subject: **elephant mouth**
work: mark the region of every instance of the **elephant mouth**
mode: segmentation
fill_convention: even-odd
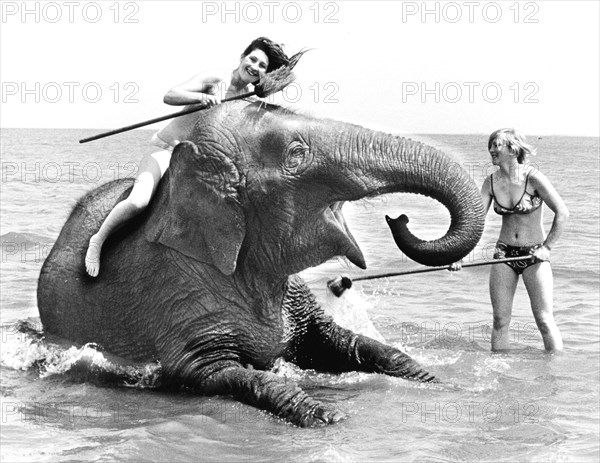
[[[344,256],[355,265],[362,269],[366,269],[366,263],[363,254],[348,227],[342,212],[342,208],[345,202],[344,201],[331,204],[326,211],[326,221],[334,227],[333,238],[338,240],[337,243],[340,247],[339,254]]]

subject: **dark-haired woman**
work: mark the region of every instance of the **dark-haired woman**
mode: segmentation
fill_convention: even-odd
[[[146,208],[155,192],[159,182],[169,165],[173,148],[190,135],[198,114],[194,113],[178,117],[152,137],[152,143],[162,150],[143,156],[132,191],[126,199],[117,204],[105,219],[98,232],[90,238],[85,260],[87,273],[94,277],[99,275],[101,251],[104,242],[112,232],[130,218],[138,214]],[[220,103],[221,98],[229,98],[251,91],[249,85],[258,83],[262,75],[287,64],[289,60],[280,45],[264,37],[260,37],[251,42],[242,54],[238,65],[225,80],[218,73],[204,72],[168,91],[164,98],[164,103],[172,105],[203,105],[208,108]]]

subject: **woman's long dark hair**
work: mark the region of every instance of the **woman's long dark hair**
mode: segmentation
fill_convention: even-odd
[[[246,56],[256,49],[259,49],[265,53],[269,60],[269,64],[267,68],[267,72],[270,72],[279,68],[284,65],[289,65],[289,59],[283,50],[281,45],[265,37],[259,37],[251,42],[249,46],[244,51],[242,54],[243,57]]]

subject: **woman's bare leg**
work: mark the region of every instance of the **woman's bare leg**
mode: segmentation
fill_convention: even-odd
[[[536,323],[542,336],[545,348],[549,352],[563,351],[563,344],[561,334],[555,322],[553,314],[553,276],[551,266],[549,262],[541,262],[540,264],[531,266],[524,271],[523,276],[524,282],[529,296],[532,309]]]
[[[490,295],[493,311],[493,325],[491,345],[492,351],[507,350],[509,347],[509,330],[512,313],[513,302],[518,280],[518,276],[507,264],[496,264],[491,267],[489,285]]]
[[[141,160],[133,189],[127,198],[116,205],[106,218],[97,233],[90,238],[85,260],[86,270],[90,276],[95,277],[99,274],[101,250],[105,241],[111,233],[129,219],[138,214],[146,208],[155,192],[159,182],[168,167],[171,155],[169,151],[164,150],[146,155]]]

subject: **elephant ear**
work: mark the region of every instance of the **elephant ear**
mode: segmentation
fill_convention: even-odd
[[[230,159],[215,150],[208,155],[201,154],[194,143],[186,141],[177,145],[173,152],[169,168],[168,197],[166,208],[160,208],[164,213],[149,225],[146,232],[149,239],[174,249],[199,261],[211,263],[218,267],[223,274],[230,275],[235,271],[238,253],[245,235],[245,217],[240,203],[237,189],[240,181],[239,172]]]

